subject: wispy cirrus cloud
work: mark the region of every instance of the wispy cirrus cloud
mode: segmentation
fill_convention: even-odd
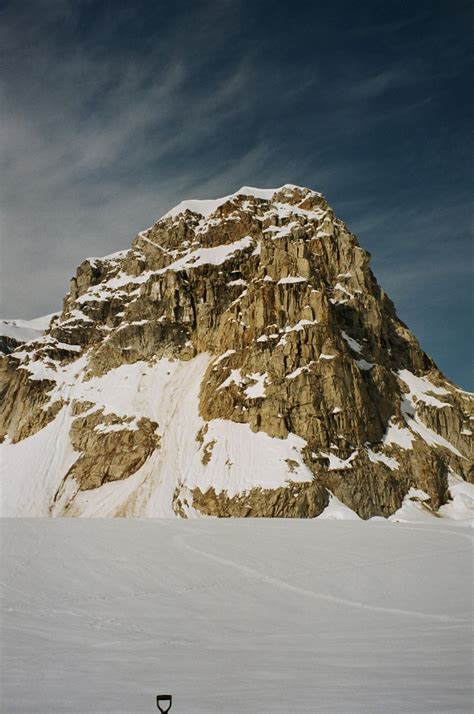
[[[454,311],[469,264],[467,122],[459,108],[468,59],[457,20],[450,30],[450,14],[440,22],[431,11],[391,13],[376,3],[357,7],[344,3],[344,11],[310,2],[297,9],[268,2],[250,4],[243,0],[183,0],[179,4],[141,0],[122,4],[107,0],[29,0],[20,4],[11,0],[0,7],[0,51],[4,70],[0,86],[2,109],[0,121],[2,184],[0,197],[2,221],[2,314],[27,318],[58,309],[72,270],[85,256],[105,254],[128,246],[133,235],[183,198],[226,195],[244,184],[276,186],[289,181],[320,189],[372,253],[375,271],[400,307],[401,314],[417,332],[422,331],[428,349],[439,346],[437,320],[416,307],[427,301],[438,306],[438,285],[444,281],[445,303]],[[448,327],[465,343],[466,319],[460,318]]]
[[[215,26],[192,32],[181,23],[174,25],[156,48],[144,48],[146,60],[138,53],[111,55],[103,49],[97,35],[104,31],[101,25],[89,34],[87,47],[70,46],[57,35],[63,22],[74,32],[78,21],[69,2],[51,6],[47,2],[38,24],[32,26],[23,13],[11,12],[11,26],[3,28],[4,52],[14,51],[23,40],[29,48],[27,56],[21,55],[16,72],[27,82],[3,84],[6,109],[1,117],[2,167],[7,180],[2,191],[3,233],[9,237],[3,244],[3,264],[16,266],[15,273],[5,272],[2,295],[7,313],[25,314],[50,310],[64,294],[68,274],[86,254],[113,250],[128,243],[136,230],[155,219],[183,189],[192,190],[206,172],[206,188],[217,190],[227,175],[230,183],[250,173],[265,162],[265,144],[245,146],[238,165],[225,166],[217,159],[211,172],[198,163],[199,147],[239,120],[246,107],[241,100],[251,76],[248,58],[237,59],[204,83],[201,76],[220,42],[215,36]],[[129,9],[124,14],[118,13],[106,31],[110,37],[125,23]],[[197,11],[185,20],[199,28]],[[34,281],[17,279],[31,270],[34,274]],[[185,54],[176,50],[186,40]],[[216,21],[218,25],[220,5],[216,3]],[[38,60],[33,61],[30,52],[38,53]]]

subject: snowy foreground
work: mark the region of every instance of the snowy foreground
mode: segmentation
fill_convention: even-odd
[[[1,520],[2,644],[1,711],[42,714],[53,712],[154,712],[156,693],[173,694],[172,714],[307,712],[367,713],[470,712],[472,704],[472,564],[472,530],[437,518],[428,524],[318,520],[81,520]]]

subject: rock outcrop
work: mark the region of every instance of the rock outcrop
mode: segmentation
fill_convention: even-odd
[[[448,501],[448,472],[472,481],[472,397],[448,382],[397,315],[393,304],[377,283],[370,268],[370,256],[318,192],[290,185],[271,191],[244,188],[223,200],[182,203],[134,239],[131,249],[104,258],[84,260],[72,281],[61,313],[54,318],[44,336],[19,347],[3,358],[1,435],[14,459],[14,446],[30,439],[32,447],[44,451],[41,434],[61,422],[58,438],[66,441],[74,460],[63,474],[60,465],[50,483],[50,514],[273,516],[314,517],[327,506],[330,492],[363,518],[395,513],[412,487],[427,494],[434,511]]]

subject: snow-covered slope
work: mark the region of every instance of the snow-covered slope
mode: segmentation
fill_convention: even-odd
[[[156,711],[155,696],[161,692],[173,694],[172,713],[203,714],[280,713],[294,712],[298,714],[465,713],[472,712],[472,533],[433,517],[432,524],[411,526],[384,522],[259,519],[203,519],[199,521],[133,520],[7,520],[0,523],[2,604],[0,619],[2,650],[0,709],[11,714],[107,714],[131,714]]]
[[[48,328],[53,317],[60,313],[53,313],[48,315],[30,320],[14,319],[0,319],[0,346],[1,344],[1,338],[8,338],[11,344],[20,344],[41,337]],[[2,340],[6,344],[8,340]]]
[[[151,365],[140,361],[111,370],[103,376],[85,380],[82,372],[74,363],[65,374],[47,376],[59,378],[52,396],[72,404],[75,400],[93,405],[92,411],[101,410],[123,417],[134,414],[135,418],[148,417],[161,425],[162,440],[159,448],[132,477],[82,492],[72,483],[66,491],[60,491],[64,476],[77,457],[70,444],[68,436],[73,418],[71,407],[64,407],[45,428],[16,444],[6,443],[2,446],[2,457],[0,463],[0,484],[8,483],[10,474],[15,473],[17,477],[1,492],[0,515],[41,516],[61,514],[64,503],[75,500],[67,515],[113,516],[123,512],[131,516],[151,516],[174,517],[172,503],[175,490],[183,490],[183,502],[191,489],[198,487],[205,491],[211,484],[218,493],[224,491],[231,496],[252,487],[274,488],[285,485],[287,477],[287,459],[294,459],[293,481],[310,481],[312,477],[301,456],[304,441],[292,434],[286,439],[273,438],[262,432],[253,435],[248,425],[224,420],[213,420],[208,423],[204,444],[215,442],[219,444],[213,455],[214,469],[207,469],[202,459],[202,447],[193,436],[206,425],[198,413],[198,398],[201,381],[211,357],[204,354],[186,362],[163,359]],[[187,518],[199,515],[192,507],[192,498],[184,505]],[[58,494],[52,505],[51,494]]]
[[[239,196],[247,196],[260,199],[271,200],[274,194],[286,189],[290,190],[296,187],[290,184],[278,188],[266,189],[244,186],[234,193],[226,196],[215,199],[192,199],[181,202],[164,214],[163,218],[173,218],[187,211],[199,214],[206,219],[221,206]]]
[[[66,503],[70,503],[66,514],[94,517],[124,515],[133,516],[174,517],[173,496],[179,494],[185,517],[192,518],[201,515],[193,508],[191,492],[195,487],[204,492],[211,487],[219,494],[224,493],[230,497],[256,487],[271,489],[285,487],[288,477],[287,461],[292,460],[291,478],[296,496],[298,482],[311,482],[313,476],[306,466],[302,455],[305,445],[304,440],[291,434],[285,439],[271,437],[262,432],[253,433],[248,425],[220,419],[204,422],[198,411],[200,385],[212,358],[205,353],[189,361],[163,359],[151,364],[140,362],[121,366],[100,377],[85,379],[81,363],[74,362],[62,372],[36,376],[57,380],[50,399],[68,403],[45,428],[15,444],[3,443],[0,464],[0,516],[42,517],[62,514]],[[162,437],[159,450],[153,452],[140,469],[127,479],[110,482],[91,490],[81,491],[73,480],[63,489],[64,476],[78,457],[68,437],[74,417],[72,405],[77,402],[88,404],[91,413],[102,410],[104,415],[111,414],[124,418],[134,415],[135,422],[118,427],[134,431],[137,420],[147,417],[159,423]],[[474,515],[474,486],[453,473],[449,482],[452,500],[439,512],[442,517],[469,520]],[[427,504],[429,496],[412,488],[401,508],[391,519],[417,522],[431,520],[437,516]],[[357,519],[358,515],[331,494],[328,505],[319,517],[323,519]],[[214,444],[211,470],[202,458],[208,444]],[[205,427],[202,443],[189,437],[199,433]],[[113,431],[117,427],[109,426],[103,429]]]

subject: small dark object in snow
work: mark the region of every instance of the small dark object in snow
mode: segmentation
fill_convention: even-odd
[[[171,709],[172,703],[172,695],[157,695],[157,706],[160,712],[163,714],[167,712]]]

